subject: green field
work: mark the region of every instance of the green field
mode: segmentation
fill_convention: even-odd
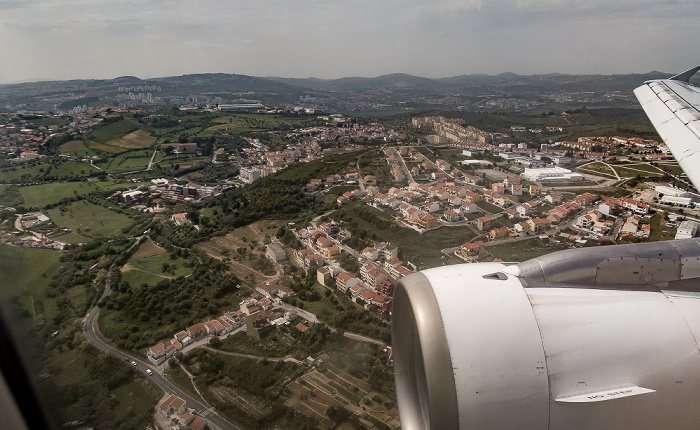
[[[134,222],[127,217],[103,207],[84,201],[78,201],[67,205],[65,209],[57,207],[49,210],[47,215],[52,219],[53,223],[62,228],[68,228],[82,235],[95,239],[104,239],[110,236],[110,234],[120,231],[131,226]]]
[[[97,153],[85,146],[85,142],[82,140],[72,140],[60,146],[60,152],[64,154],[69,154],[77,156],[96,156]]]
[[[114,414],[118,416],[130,416],[147,414],[154,407],[155,403],[153,398],[144,388],[141,384],[135,381],[131,381],[121,385],[111,390],[111,394],[114,395],[116,404],[113,408]]]
[[[138,170],[143,170],[147,167],[153,152],[149,150],[138,150],[136,151],[131,151],[120,154],[110,158],[100,165],[102,168],[111,173],[117,173]]]
[[[71,244],[75,244],[86,243],[90,241],[90,238],[87,237],[74,232],[70,232],[70,233],[53,236],[52,239],[56,241]]]
[[[108,144],[111,145],[131,149],[135,149],[148,148],[155,142],[156,138],[151,136],[150,132],[143,130],[136,130],[120,138],[109,141]]]
[[[116,146],[104,144],[96,141],[88,141],[87,146],[92,150],[105,152],[110,154],[114,154],[121,153],[126,151],[128,149]]]
[[[186,260],[182,258],[171,259],[170,255],[166,253],[160,254],[142,258],[130,260],[128,264],[131,268],[121,274],[121,279],[129,283],[132,288],[138,287],[143,284],[155,285],[157,282],[166,278],[171,278],[181,276],[187,276],[191,274],[191,269],[185,266]],[[168,270],[163,270],[163,263],[168,263]]]
[[[82,182],[56,182],[47,184],[26,186],[20,188],[20,192],[26,207],[41,207],[59,202],[61,199],[84,195],[92,192],[108,190],[125,189],[135,186],[136,184],[117,183],[113,181],[91,182],[84,181]]]
[[[650,177],[661,176],[665,173],[663,171],[647,164],[641,165],[617,165],[613,166],[619,176],[624,177],[634,177],[638,175],[642,177]]]
[[[38,180],[55,179],[55,178],[66,179],[85,177],[89,176],[100,170],[87,163],[69,160],[64,161],[42,162],[36,164],[0,169],[0,182],[29,182]]]
[[[0,298],[3,307],[17,305],[8,315],[21,315],[27,319],[22,322],[31,323],[33,319],[43,313],[47,321],[55,315],[55,300],[46,297],[44,291],[54,273],[59,269],[60,265],[59,261],[60,251],[46,249],[0,246],[0,277],[1,281]]]
[[[58,117],[50,118],[46,117],[42,118],[31,119],[30,122],[35,124],[40,125],[46,126],[53,125],[63,126],[68,124],[72,121],[68,118],[62,117]]]
[[[616,178],[615,174],[611,168],[604,164],[599,162],[593,162],[580,167],[580,170],[584,173],[592,173],[601,175],[605,177]]]
[[[20,192],[18,185],[8,185],[0,184],[0,204],[14,207],[15,206],[23,205],[24,201]]]
[[[99,124],[93,128],[89,135],[88,135],[90,139],[105,144],[116,139],[122,138],[128,134],[137,130],[140,128],[138,123],[129,119],[119,119],[114,122],[104,123]],[[110,118],[104,122],[112,121],[112,118]]]

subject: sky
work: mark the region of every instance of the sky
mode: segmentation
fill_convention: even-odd
[[[695,37],[700,19],[699,0],[365,0],[248,0],[0,0],[0,84],[40,80],[99,79],[130,75],[147,78],[197,73],[231,73],[258,76],[337,78],[352,76],[373,77],[391,73],[404,73],[431,78],[480,73],[544,74],[549,73],[595,74],[642,73],[651,71],[682,72],[700,63]]]

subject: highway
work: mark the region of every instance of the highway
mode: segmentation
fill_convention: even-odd
[[[154,371],[150,377],[146,373],[147,369],[153,370],[149,363],[145,362],[134,356],[125,353],[110,345],[111,341],[107,339],[99,332],[99,328],[97,322],[100,309],[97,305],[88,313],[83,322],[83,331],[88,340],[96,347],[101,350],[109,353],[123,360],[137,363],[137,369],[151,379],[167,393],[171,393],[185,400],[188,408],[194,409],[198,415],[205,417],[210,427],[225,430],[242,430],[239,428],[218,415],[211,407],[203,404],[175,386],[161,375]],[[109,271],[106,279],[104,292],[100,300],[108,296],[111,292],[110,286],[111,276],[114,266],[112,266]]]

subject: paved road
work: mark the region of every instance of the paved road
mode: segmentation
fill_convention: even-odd
[[[173,393],[186,401],[188,407],[193,409],[200,415],[204,416],[207,420],[210,427],[219,429],[242,430],[218,415],[213,409],[206,406],[175,386],[162,376],[154,372],[150,378],[167,393]],[[103,336],[99,331],[97,320],[100,308],[96,305],[85,318],[83,324],[83,331],[86,337],[99,349],[103,351],[108,352],[121,359],[136,362],[138,370],[145,374],[147,369],[151,369],[150,364],[143,361],[138,358],[125,353],[117,349],[111,345],[111,341]],[[104,292],[100,300],[108,296],[111,292],[110,286],[111,274],[116,267],[112,266],[109,271],[106,280]]]

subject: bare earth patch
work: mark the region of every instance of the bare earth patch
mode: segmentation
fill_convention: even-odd
[[[155,138],[151,136],[149,132],[145,130],[137,130],[122,137],[108,142],[107,144],[124,148],[134,149],[147,148],[151,146],[155,140]]]
[[[164,248],[157,246],[149,237],[144,243],[140,245],[139,249],[134,253],[131,259],[136,259],[143,258],[155,255],[158,255],[166,252]]]

